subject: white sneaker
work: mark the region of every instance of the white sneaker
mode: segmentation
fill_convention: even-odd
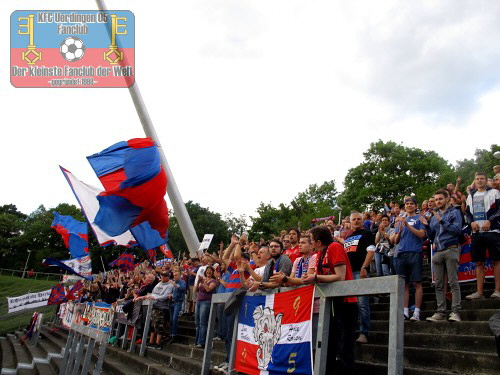
[[[364,344],[368,343],[367,336],[364,334],[360,334],[356,341],[354,341],[358,344]]]
[[[484,295],[477,293],[479,292],[475,292],[471,294],[466,296],[465,299],[468,300],[477,300],[484,299]]]
[[[428,321],[432,322],[445,321],[446,319],[446,315],[443,313],[437,312],[433,314],[434,315],[425,319]]]
[[[223,362],[217,366],[214,366],[214,370],[221,371],[221,372],[225,372],[228,370],[229,364],[227,362]]]
[[[460,315],[454,312],[450,313],[448,320],[452,322],[461,322],[461,318]]]
[[[410,321],[420,321],[419,314],[420,313],[415,313],[415,311],[410,319]]]
[[[500,298],[500,292],[495,291],[495,292],[489,297],[494,299],[496,298]]]

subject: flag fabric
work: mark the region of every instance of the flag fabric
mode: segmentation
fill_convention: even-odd
[[[65,298],[65,302],[70,301],[72,301],[76,299],[79,291],[82,289],[83,289],[84,285],[82,281],[80,280],[76,282],[68,292]]]
[[[79,203],[86,218],[95,234],[100,246],[105,246],[113,244],[130,247],[136,245],[136,240],[129,230],[118,236],[111,236],[104,232],[98,225],[94,223],[95,218],[99,210],[99,203],[97,196],[104,191],[102,190],[87,184],[77,179],[76,176],[66,169],[60,166],[62,172],[70,186],[75,196]]]
[[[155,247],[154,249],[150,249],[146,251],[146,254],[151,263],[155,264],[156,262],[157,252]]]
[[[106,190],[97,197],[100,206],[94,222],[109,235],[116,236],[121,234],[130,229],[140,246],[144,249],[150,249],[166,243],[168,224],[168,211],[164,197],[166,193],[167,183],[167,176],[161,165],[160,156],[156,144],[149,138],[138,138],[120,142],[96,154],[86,157]]]
[[[73,258],[84,256],[88,254],[88,231],[86,222],[81,222],[68,215],[61,215],[57,212],[53,212],[54,219],[51,225],[62,237],[65,245],[69,250]]]
[[[173,259],[173,255],[171,250],[168,245],[169,244],[167,244],[159,246],[160,251],[163,253],[166,258]]]
[[[48,258],[44,259],[42,264],[46,266],[53,265],[58,267],[66,271],[71,274],[81,277],[85,279],[90,280],[92,279],[92,276],[85,276],[75,271],[75,270],[64,263],[54,258]]]
[[[60,283],[52,287],[50,296],[48,300],[47,305],[60,304],[64,302],[65,302],[65,292],[64,287],[62,283]]]
[[[240,306],[238,321],[238,333],[235,354],[235,371],[252,375],[270,374],[313,374],[312,353],[312,310],[314,291],[314,285],[293,290],[265,296],[245,296]]]
[[[91,259],[89,255],[85,255],[87,256],[65,260],[63,260],[62,263],[74,270],[77,273],[82,275],[83,276],[91,276],[92,274]]]
[[[134,255],[131,253],[124,252],[115,260],[109,263],[110,268],[111,267],[118,267],[123,271],[131,271],[135,269],[136,265],[134,261]]]

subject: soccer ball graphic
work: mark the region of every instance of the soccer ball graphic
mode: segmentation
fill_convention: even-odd
[[[68,61],[72,62],[80,60],[84,54],[86,49],[82,40],[74,36],[70,36],[61,42],[60,48],[60,52],[63,58]]]

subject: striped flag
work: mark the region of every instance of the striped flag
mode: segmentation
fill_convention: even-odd
[[[264,296],[245,296],[240,306],[238,322],[238,333],[235,354],[235,371],[252,375],[275,374],[313,374],[312,353],[312,310],[314,291],[314,286],[309,286],[285,292]]]
[[[51,288],[51,293],[48,300],[47,305],[60,304],[64,302],[66,297],[64,287],[62,283],[60,283]]]

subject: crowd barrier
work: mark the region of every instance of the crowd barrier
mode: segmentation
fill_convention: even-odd
[[[0,268],[0,276],[17,276],[23,278],[23,273],[25,278],[41,279],[45,279],[47,280],[52,279],[57,281],[61,281],[63,276],[62,274],[52,273],[33,272],[27,271]]]
[[[328,336],[330,320],[325,318],[332,315],[332,298],[337,297],[390,294],[389,325],[388,360],[388,375],[403,375],[404,321],[403,311],[404,299],[404,279],[398,276],[388,276],[376,278],[347,281],[324,284],[316,284],[317,294],[321,299],[317,341],[315,345],[316,351],[314,370],[314,374],[326,374],[326,363],[328,348]],[[216,319],[216,305],[227,301],[231,293],[213,294],[212,298],[206,342],[211,344],[214,334]],[[202,375],[208,375],[210,371],[211,345],[206,345],[203,358]],[[230,359],[229,368],[233,370],[235,359],[235,349],[238,331],[238,313],[236,315],[231,351],[233,354]],[[274,290],[252,293],[246,295],[264,295],[283,292],[293,288],[280,288]]]

